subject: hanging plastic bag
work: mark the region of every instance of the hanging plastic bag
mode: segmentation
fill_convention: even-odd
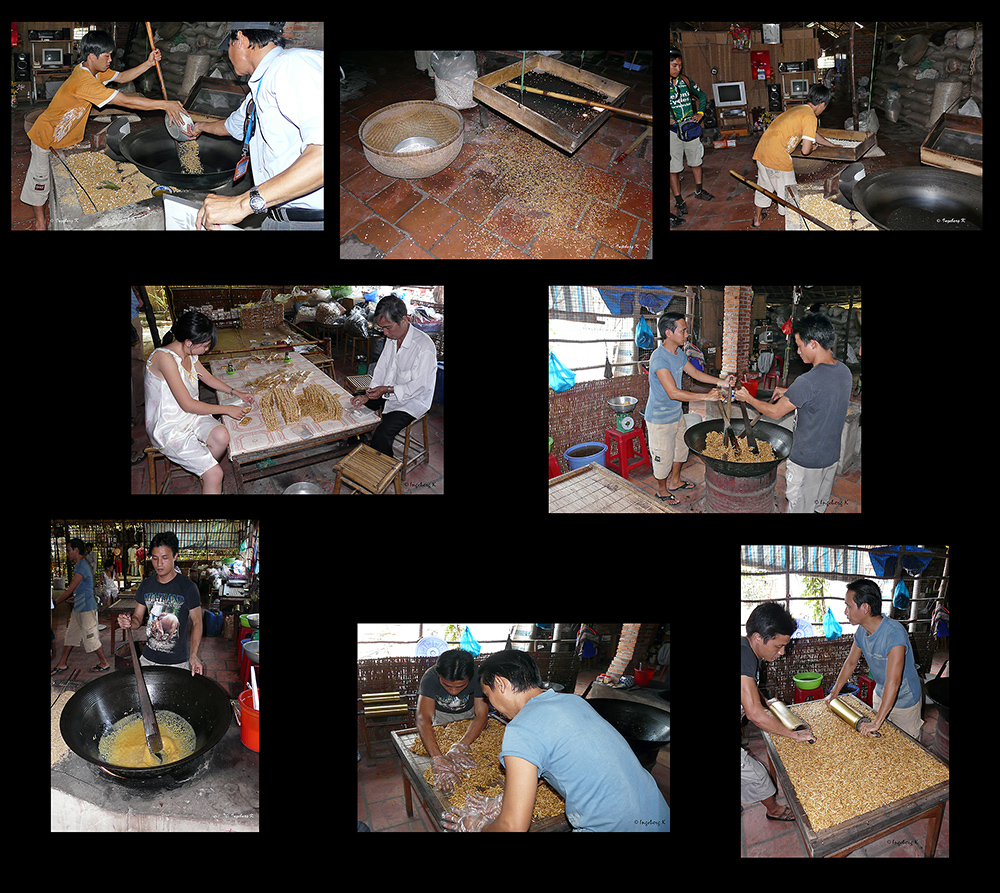
[[[824,633],[827,639],[834,639],[840,637],[843,633],[843,629],[841,625],[834,616],[831,608],[828,608],[823,621]]]
[[[656,346],[656,341],[652,331],[644,317],[641,317],[636,327],[635,343],[640,349],[653,350]]]
[[[556,357],[554,353],[550,351],[550,388],[559,393],[566,391],[574,386],[576,377],[574,373],[562,364]]]
[[[471,632],[469,626],[465,626],[460,643],[461,650],[467,651],[475,656],[479,655],[482,648]]]
[[[900,580],[895,589],[893,599],[893,606],[904,611],[908,609],[910,597],[908,589],[903,580]]]

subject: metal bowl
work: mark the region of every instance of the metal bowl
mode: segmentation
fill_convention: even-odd
[[[326,492],[319,486],[310,482],[298,482],[289,486],[283,491],[283,495],[322,495]]]
[[[769,441],[777,458],[771,462],[748,463],[729,462],[704,455],[704,450],[707,444],[707,434],[711,431],[722,432],[724,423],[721,418],[693,425],[685,432],[685,442],[689,448],[700,456],[708,466],[719,472],[736,477],[751,477],[766,474],[779,465],[790,453],[793,441],[793,433],[780,425],[758,421],[752,426],[756,439]],[[743,436],[746,424],[741,420],[733,420],[732,427],[737,436]]]
[[[887,170],[865,177],[854,185],[851,200],[866,218],[883,230],[982,230],[982,178],[953,171],[922,166]]]
[[[434,148],[439,145],[438,141],[430,137],[426,137],[416,136],[403,139],[393,147],[393,153],[405,153]]]
[[[132,132],[120,140],[119,152],[155,183],[190,189],[208,189],[232,182],[236,166],[242,154],[241,144],[230,137],[218,137],[202,133],[197,140],[204,174],[187,174],[181,168],[176,141],[163,129],[156,127]]]
[[[629,397],[618,397],[607,400],[608,404],[615,412],[629,412],[635,409],[638,402],[637,398]]]
[[[81,758],[102,767],[106,766],[118,775],[140,779],[163,775],[173,775],[199,760],[223,738],[230,724],[232,713],[228,696],[213,680],[175,667],[143,667],[142,671],[154,710],[163,709],[176,713],[191,723],[196,735],[196,750],[186,758],[163,766],[144,768],[129,768],[107,765],[101,758],[97,747],[101,738],[116,722],[129,713],[140,713],[133,671],[111,673],[86,684],[66,704],[60,717],[60,731],[68,746]]]

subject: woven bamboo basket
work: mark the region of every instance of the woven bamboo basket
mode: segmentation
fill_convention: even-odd
[[[464,119],[458,111],[444,104],[431,101],[408,101],[390,105],[372,114],[362,123],[359,132],[365,155],[371,165],[388,176],[415,179],[431,176],[448,167],[459,154],[464,142]],[[438,145],[428,149],[405,153],[395,153],[391,150],[402,140],[415,136],[430,137],[437,141]]]

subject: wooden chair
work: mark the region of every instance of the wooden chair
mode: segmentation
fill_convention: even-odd
[[[429,443],[427,414],[425,413],[420,419],[416,419],[406,427],[402,461],[403,465],[402,472],[402,479],[405,483],[407,471],[412,467],[429,461]],[[418,443],[414,438],[414,446],[420,448],[414,452],[413,458],[408,459],[411,439],[411,426],[422,422],[423,427],[423,443]]]
[[[335,465],[336,475],[334,490],[335,495],[339,494],[342,480],[346,480],[354,489],[368,495],[381,495],[390,484],[394,482],[396,495],[402,495],[400,476],[402,464],[399,460],[387,456],[361,443]]]

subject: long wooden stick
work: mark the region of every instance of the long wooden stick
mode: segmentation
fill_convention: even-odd
[[[587,105],[598,109],[607,110],[643,119],[652,122],[653,117],[647,114],[636,112],[623,108],[611,106],[605,103],[594,102],[558,93],[546,91],[526,86],[522,87],[517,81],[510,81],[500,86],[504,86],[533,93],[579,104]]]
[[[164,100],[168,99],[164,81],[158,61],[154,59],[154,63],[158,74]],[[153,34],[150,22],[145,22],[147,32],[150,42],[151,50],[156,50],[153,40]]]
[[[750,181],[731,170],[730,173],[740,181],[767,196],[771,199],[805,217],[827,230],[836,231],[832,227],[794,205],[778,197],[777,195]]]

